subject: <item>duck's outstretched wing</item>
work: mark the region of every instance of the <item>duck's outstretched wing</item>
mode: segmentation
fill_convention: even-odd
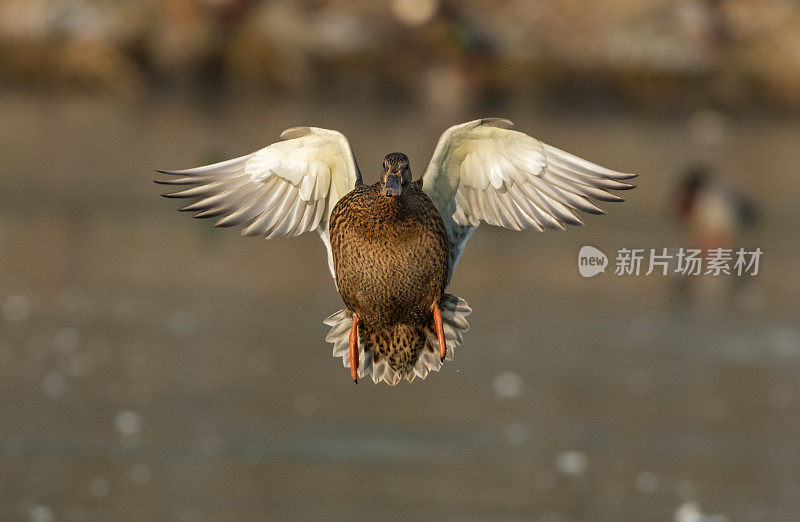
[[[318,230],[328,250],[329,266],[333,275],[332,260],[328,235],[329,216],[336,202],[353,188],[361,178],[350,144],[344,135],[336,131],[312,127],[297,127],[284,131],[280,136],[284,139],[248,155],[211,165],[181,171],[157,171],[176,177],[155,181],[163,184],[181,186],[181,190],[162,195],[172,198],[196,198],[196,201],[180,210],[196,212],[195,218],[219,218],[214,225],[218,227],[244,226],[241,235],[271,238],[296,236],[304,232]]]
[[[445,221],[449,236],[450,252],[448,281],[468,239],[481,221],[515,230],[534,229],[564,229],[566,224],[581,225],[576,210],[599,214],[605,213],[589,199],[605,201],[624,201],[610,191],[629,189],[634,186],[622,181],[636,176],[610,170],[543,143],[523,133],[511,130],[513,123],[505,119],[487,118],[452,126],[442,134],[422,179],[423,189],[432,200]]]

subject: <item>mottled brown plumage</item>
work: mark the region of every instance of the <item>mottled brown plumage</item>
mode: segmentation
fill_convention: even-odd
[[[430,199],[422,190],[420,181],[412,182],[407,157],[397,153],[387,156],[381,181],[369,186],[358,183],[354,189],[339,200],[331,213],[330,238],[338,290],[348,310],[359,318],[358,336],[366,354],[376,363],[384,357],[391,368],[403,376],[411,372],[422,350],[434,350],[438,348],[429,341],[429,333],[435,333],[432,308],[443,299],[448,267],[448,240],[444,222]],[[391,186],[393,176],[402,176],[399,195]]]
[[[464,299],[443,292],[469,239],[481,222],[514,230],[565,229],[566,225],[581,225],[577,212],[604,213],[592,200],[622,201],[613,191],[634,188],[624,181],[634,177],[592,163],[511,129],[512,122],[498,118],[484,118],[449,127],[441,136],[421,180],[413,183],[407,157],[396,152],[386,156],[380,183],[365,187],[350,142],[340,132],[316,127],[294,127],[281,133],[282,140],[252,153],[215,164],[179,171],[163,171],[171,178],[157,181],[180,188],[164,196],[197,199],[181,210],[196,211],[195,218],[217,217],[216,227],[243,226],[242,235],[270,238],[292,237],[314,230],[326,246],[329,269],[347,306],[323,320],[330,328],[326,338],[354,380],[367,377],[393,386],[403,380],[425,379],[432,371],[438,372],[462,342],[471,309]]]

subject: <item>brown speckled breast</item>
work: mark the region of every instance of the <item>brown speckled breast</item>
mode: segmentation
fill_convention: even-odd
[[[441,217],[432,202],[422,190],[419,181],[405,187],[399,197],[386,197],[380,193],[380,184],[358,186],[339,201],[332,211],[330,225],[330,239],[338,288],[345,305],[358,316],[361,321],[374,330],[384,329],[398,324],[428,326],[432,319],[432,305],[441,299],[446,285],[448,250],[447,233]]]

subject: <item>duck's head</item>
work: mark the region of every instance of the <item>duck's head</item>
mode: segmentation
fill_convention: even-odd
[[[381,176],[381,195],[388,197],[399,196],[404,188],[411,182],[412,176],[408,157],[402,153],[395,152],[387,155],[384,160]]]

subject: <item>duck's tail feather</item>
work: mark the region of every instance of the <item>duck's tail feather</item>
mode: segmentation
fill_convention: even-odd
[[[439,371],[443,365],[439,355],[438,342],[433,324],[425,327],[419,327],[407,325],[397,325],[389,331],[374,331],[367,325],[359,323],[359,360],[358,375],[360,379],[369,376],[376,384],[383,381],[391,385],[397,384],[404,378],[411,382],[417,377],[423,379],[432,371]],[[452,360],[454,356],[454,349],[463,343],[463,332],[470,330],[466,317],[471,313],[471,309],[463,299],[446,293],[441,304],[441,312],[446,344],[446,360]],[[343,366],[350,368],[349,351],[349,334],[352,327],[352,313],[346,309],[342,309],[325,319],[324,324],[332,326],[325,340],[333,344],[333,356],[342,358]]]

